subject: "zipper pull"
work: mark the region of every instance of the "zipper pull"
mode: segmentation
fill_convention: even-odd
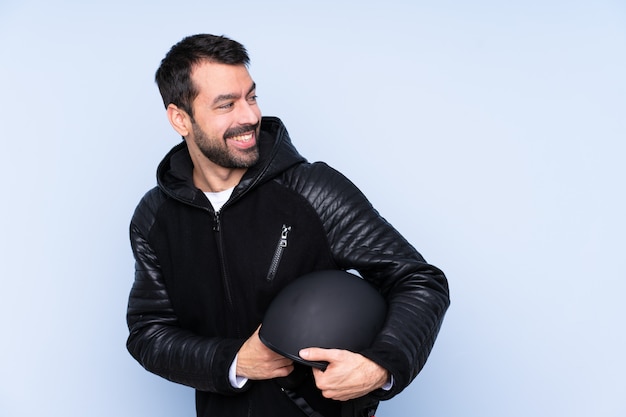
[[[280,241],[279,243],[280,247],[287,247],[287,236],[291,229],[291,226],[287,227],[288,226],[284,225],[283,224],[281,234]]]

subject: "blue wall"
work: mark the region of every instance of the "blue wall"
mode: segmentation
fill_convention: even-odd
[[[626,416],[626,373],[623,294],[626,289],[624,159],[626,148],[626,7],[622,1],[457,1],[313,2],[294,7],[293,2],[129,1],[4,1],[0,5],[0,120],[2,193],[0,254],[2,283],[0,363],[0,416],[193,416],[193,392],[147,373],[125,352],[125,306],[134,273],[127,235],[128,222],[138,200],[154,183],[155,164],[179,139],[167,122],[152,75],[168,48],[184,36],[202,31],[229,35],[248,46],[263,113],[282,117],[300,151],[311,160],[324,160],[347,174],[370,198],[374,205],[432,262],[448,272],[453,302],[430,360],[415,382],[401,395],[382,405],[377,416],[507,417],[550,416]]]

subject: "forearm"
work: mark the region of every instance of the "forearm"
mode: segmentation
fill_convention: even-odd
[[[180,329],[165,325],[154,324],[139,330],[131,330],[127,343],[127,347],[132,356],[147,370],[174,382],[186,385],[202,391],[208,391],[226,393],[236,392],[235,388],[230,385],[228,371],[241,342],[236,340],[225,339],[221,340],[201,337]]]
[[[404,389],[417,375],[425,364],[433,346],[449,302],[446,293],[422,288],[404,292],[399,287],[396,294],[390,295],[388,303],[389,308],[385,325],[371,346],[360,353],[389,370],[394,379],[394,386],[387,392],[379,392],[385,398],[392,397]]]

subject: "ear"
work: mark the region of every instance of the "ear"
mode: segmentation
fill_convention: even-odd
[[[189,133],[191,125],[191,118],[184,110],[179,108],[175,104],[170,103],[167,107],[167,111],[166,109],[168,119],[173,128],[183,137],[187,137]]]

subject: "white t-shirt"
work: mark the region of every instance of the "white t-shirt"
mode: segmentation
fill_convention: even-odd
[[[219,212],[224,204],[228,201],[235,187],[230,188],[219,192],[205,192],[205,194],[209,200],[215,211],[215,212]]]

